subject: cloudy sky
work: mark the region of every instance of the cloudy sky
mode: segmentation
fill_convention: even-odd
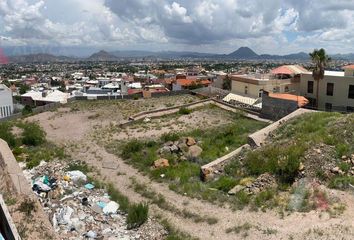
[[[210,52],[217,53],[228,53],[242,46],[248,46],[260,53],[284,54],[294,52],[303,51],[307,52],[314,48],[324,47],[331,53],[343,53],[354,52],[354,0],[174,0],[0,0],[0,46],[72,46],[89,47],[110,50],[168,50]]]

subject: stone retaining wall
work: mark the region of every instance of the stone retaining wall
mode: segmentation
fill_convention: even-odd
[[[211,180],[217,175],[223,172],[224,167],[237,155],[241,153],[241,151],[250,147],[248,144],[246,144],[242,146],[226,155],[223,156],[207,164],[202,166],[200,170],[201,178],[203,181],[207,181]]]
[[[13,190],[16,194],[19,194],[32,195],[33,193],[30,186],[27,181],[23,174],[23,173],[14,156],[8,145],[4,140],[0,139],[0,169],[3,174],[9,177],[8,182],[11,186]]]

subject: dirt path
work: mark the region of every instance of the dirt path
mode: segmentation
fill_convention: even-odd
[[[344,214],[338,218],[330,218],[328,214],[314,211],[306,214],[300,213],[294,213],[281,219],[280,215],[271,211],[267,212],[252,212],[245,210],[234,212],[228,209],[204,201],[188,198],[190,197],[180,195],[168,189],[166,185],[162,183],[152,182],[148,177],[144,176],[135,169],[118,158],[114,155],[108,153],[102,148],[91,142],[92,143],[85,143],[90,145],[90,152],[83,151],[74,153],[75,157],[86,162],[100,170],[102,178],[114,183],[116,187],[134,201],[149,200],[143,198],[130,187],[132,183],[131,178],[133,177],[140,183],[144,183],[156,192],[162,194],[166,199],[170,203],[178,209],[182,211],[185,209],[196,214],[207,217],[215,217],[219,220],[216,224],[212,225],[205,223],[196,223],[191,219],[182,218],[171,212],[165,211],[160,209],[157,213],[161,214],[169,219],[172,224],[181,230],[201,239],[238,239],[244,237],[241,232],[238,236],[234,233],[226,233],[226,229],[245,224],[251,224],[253,227],[249,230],[247,239],[317,239],[321,236],[325,239],[350,239],[354,231],[350,230],[354,227],[354,210],[352,204],[354,197],[346,193],[342,193],[343,199],[347,201],[348,207]],[[102,163],[107,160],[117,163],[118,167],[114,170],[101,167]],[[102,157],[102,161],[97,161],[96,154]],[[83,144],[81,149],[86,149]],[[96,155],[90,154],[91,150]],[[159,209],[156,205],[153,209]]]
[[[103,180],[114,183],[115,187],[125,194],[133,201],[139,202],[149,200],[144,198],[131,187],[132,183],[131,178],[135,178],[139,183],[144,183],[155,192],[163,195],[167,202],[174,206],[174,208],[180,211],[186,210],[204,217],[214,217],[218,219],[217,224],[210,225],[205,222],[196,222],[190,218],[181,217],[174,212],[161,209],[154,204],[151,208],[150,214],[160,214],[169,220],[169,222],[177,228],[195,237],[203,239],[271,239],[352,239],[354,226],[354,197],[348,193],[335,193],[347,204],[347,208],[343,215],[336,218],[330,218],[327,212],[293,213],[283,218],[274,211],[262,212],[254,212],[247,210],[238,211],[234,212],[226,208],[217,205],[180,195],[170,190],[166,184],[154,182],[116,156],[108,153],[103,147],[96,145],[90,136],[93,132],[91,127],[100,123],[96,120],[86,124],[87,116],[81,117],[80,113],[71,116],[70,121],[63,115],[51,120],[49,116],[40,114],[35,117],[47,132],[49,139],[63,145],[67,146],[66,151],[76,160],[82,160],[98,169]],[[226,229],[246,224],[250,225],[250,230],[242,230],[238,233],[226,233]],[[117,165],[117,169],[109,169],[102,166],[108,161]],[[61,124],[59,135],[57,125]],[[76,134],[70,135],[70,132],[76,130]],[[70,124],[65,127],[66,119]],[[71,118],[75,117],[75,121]]]

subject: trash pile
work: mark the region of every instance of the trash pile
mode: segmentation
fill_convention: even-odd
[[[45,211],[48,215],[56,232],[57,232],[61,239],[108,239],[112,240],[117,239],[151,239],[149,238],[142,238],[140,230],[127,230],[126,217],[124,213],[120,212],[118,203],[111,200],[109,195],[102,189],[96,188],[93,183],[88,182],[87,176],[82,172],[77,170],[73,171],[65,171],[65,167],[62,163],[54,162],[47,163],[43,162],[37,167],[30,170],[24,170],[25,177],[31,182],[33,190],[38,197]],[[153,239],[160,239],[158,237]]]

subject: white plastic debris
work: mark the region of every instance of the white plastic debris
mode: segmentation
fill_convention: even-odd
[[[67,172],[67,174],[74,183],[81,182],[79,181],[85,182],[87,181],[87,177],[83,172],[76,170],[75,171],[71,171]]]
[[[59,225],[66,225],[70,223],[71,221],[70,219],[72,214],[74,211],[71,207],[67,206],[59,210],[59,214],[57,216],[57,220]]]
[[[114,202],[115,201],[110,201],[103,209],[103,213],[107,215],[109,214],[113,214],[116,213],[119,207],[118,203]]]
[[[89,231],[85,234],[86,239],[87,238],[89,238],[93,239],[97,238],[97,233],[91,230]]]

